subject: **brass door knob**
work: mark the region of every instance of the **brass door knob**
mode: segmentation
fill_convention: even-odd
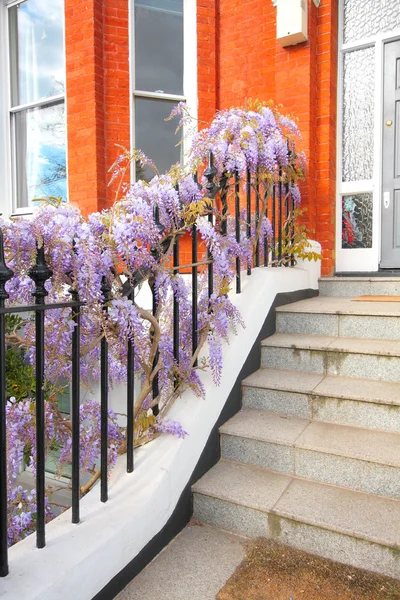
[[[389,127],[392,126],[393,122],[392,120],[388,119],[385,124]]]

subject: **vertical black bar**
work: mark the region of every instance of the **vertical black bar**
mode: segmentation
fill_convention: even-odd
[[[269,254],[268,235],[264,235],[264,267],[268,267],[269,258]],[[268,219],[268,215],[269,195],[269,189],[267,184],[265,184],[264,192],[265,212],[265,218]]]
[[[37,548],[43,548],[45,545],[45,428],[44,383],[44,332],[45,310],[37,310],[35,313],[35,320],[36,336],[35,343],[36,365],[36,395],[35,399],[36,415],[36,497],[37,505],[36,528],[36,542]],[[45,282],[52,276],[52,272],[47,265],[45,261],[44,249],[43,244],[37,251],[37,259],[36,264],[29,270],[29,275],[36,285],[33,295],[35,298],[36,305],[41,306],[45,304],[45,298],[48,293],[45,288]]]
[[[72,310],[72,319],[75,325],[72,335],[72,386],[71,411],[72,433],[72,523],[77,524],[80,520],[80,512],[79,508],[80,494],[80,308],[75,306]],[[72,289],[71,292],[73,301],[79,301],[79,295],[76,290]]]
[[[235,227],[236,241],[240,244],[240,189],[239,174],[236,170],[235,175]],[[241,279],[240,270],[241,266],[239,256],[236,259],[236,292],[237,294],[241,293]]]
[[[155,283],[151,284],[152,298],[152,310],[153,316],[156,316],[158,308],[158,303],[156,294]],[[157,373],[153,379],[152,384],[152,394],[153,400],[157,398],[159,394],[159,378]],[[154,358],[152,368],[154,369],[158,363],[159,357],[159,351],[157,348]],[[159,413],[159,408],[158,404],[153,406],[153,413],[156,417]],[[158,212],[158,206],[157,209]]]
[[[256,176],[257,176],[256,189],[255,187],[256,193],[255,218],[255,226],[256,236],[258,230],[260,219],[260,211],[259,194],[260,190],[259,189],[258,172]],[[255,254],[256,254],[255,261],[255,266],[258,267],[260,266],[260,259],[259,252],[260,254],[260,249],[259,236],[256,241],[256,245]]]
[[[247,238],[250,239],[251,235],[251,177],[249,169],[247,169],[246,178],[246,201],[247,206],[246,225],[246,230]],[[249,262],[247,266],[247,275],[251,275],[251,263]]]
[[[286,248],[288,248],[290,243],[290,235],[289,212],[289,186],[288,182],[285,182],[284,187],[284,199],[285,221],[285,225],[284,229],[285,243]],[[287,255],[286,253],[285,260],[285,267],[290,266],[286,261]]]
[[[126,431],[127,441],[127,472],[130,473],[134,471],[134,341],[130,338],[128,338],[127,347],[127,427]],[[127,298],[134,304],[134,288],[131,282],[132,288]]]
[[[108,343],[105,335],[103,334],[101,342],[100,369],[101,367],[100,378],[101,414],[101,438],[100,443],[101,445],[100,458],[101,484],[100,495],[101,502],[107,502],[108,498],[108,366]],[[103,311],[108,312],[107,304],[110,299],[110,287],[106,277],[103,275],[101,289],[103,296]]]
[[[179,301],[176,293],[174,293],[173,304],[173,347],[174,357],[175,361],[179,364],[179,354],[180,338],[179,315]],[[179,239],[180,238],[176,237],[174,242],[173,253],[173,259],[174,273],[177,277],[179,274]]]
[[[273,183],[272,192],[272,260],[273,266],[275,266],[276,254],[276,185],[277,184]]]
[[[204,176],[207,180],[206,188],[207,192],[206,197],[210,198],[210,207],[208,217],[208,221],[212,226],[214,222],[213,217],[213,203],[215,196],[219,189],[214,180],[217,174],[217,170],[213,163],[213,155],[210,150],[208,158],[208,165],[204,172]],[[208,266],[208,295],[210,298],[213,293],[213,268],[212,255],[210,250],[208,248],[207,252]]]
[[[227,216],[228,212],[227,195],[227,178],[224,174],[220,179],[221,201],[222,206],[221,221],[221,234],[226,236],[227,232]]]
[[[197,306],[198,298],[198,268],[196,263],[198,262],[198,237],[196,225],[193,225],[192,230],[192,303],[192,353],[194,354],[197,349],[198,343],[198,304]],[[193,365],[197,367],[197,359]]]
[[[294,215],[295,205],[294,198],[292,194],[290,194],[291,202],[291,229],[290,233],[291,241],[291,245],[295,244],[294,243],[295,229],[295,224]],[[293,253],[292,255],[291,262],[291,266],[295,266],[295,259]]]
[[[283,208],[282,195],[282,171],[283,170],[279,169],[279,174],[278,197],[278,261],[281,261],[282,257],[282,212]]]
[[[8,562],[8,547],[7,524],[7,476],[6,411],[6,378],[5,355],[6,351],[5,332],[5,315],[1,313],[0,318],[0,577],[5,577],[9,573]],[[5,265],[4,254],[3,235],[0,229],[0,307],[4,308],[6,300],[9,296],[5,289],[6,282],[11,279],[14,272]]]

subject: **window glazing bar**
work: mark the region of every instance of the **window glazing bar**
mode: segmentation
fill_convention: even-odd
[[[49,97],[33,102],[21,105],[15,106],[10,109],[10,113],[14,113],[21,112],[25,110],[51,105],[63,102],[65,99],[65,94],[61,94]]]
[[[161,92],[151,92],[139,90],[134,91],[134,96],[138,97],[149,98],[153,98],[163,100],[170,100],[179,102],[180,101],[185,101],[185,96],[179,95],[169,94]]]

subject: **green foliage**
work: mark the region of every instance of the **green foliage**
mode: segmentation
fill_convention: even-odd
[[[299,217],[305,213],[307,209],[303,208],[295,208],[284,224],[282,232],[282,259],[278,264],[289,264],[293,259],[295,264],[298,259],[313,261],[322,260],[322,254],[311,250],[312,246],[309,240],[309,236],[310,232],[307,228],[305,224],[299,224]]]

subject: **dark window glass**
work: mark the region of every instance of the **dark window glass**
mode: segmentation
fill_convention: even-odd
[[[169,93],[183,95],[183,0],[141,0],[135,3],[135,89],[145,91]]]
[[[180,162],[181,154],[181,145],[176,146],[182,137],[174,135],[176,127],[176,120],[169,121],[165,121],[176,103],[169,101],[152,99],[137,97],[135,100],[135,129],[136,147],[142,150],[154,163],[160,173],[167,172],[174,163]],[[136,178],[150,180],[155,174],[151,168],[146,167],[143,169],[137,168]]]

